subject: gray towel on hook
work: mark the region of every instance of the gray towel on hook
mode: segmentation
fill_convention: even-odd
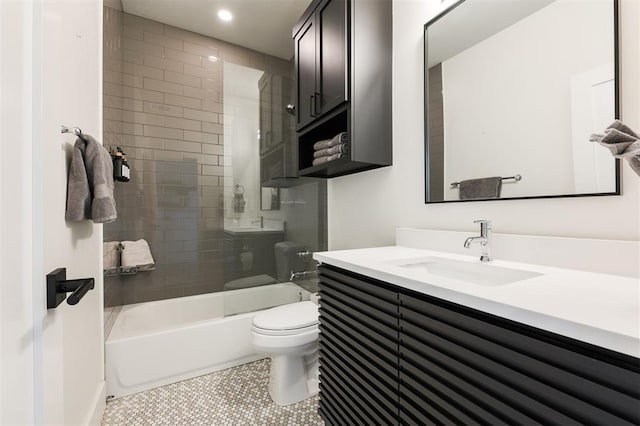
[[[65,217],[66,221],[76,221],[91,220],[95,223],[104,223],[114,221],[117,217],[114,195],[113,165],[111,156],[107,150],[91,136],[84,134],[75,141],[68,178],[67,201]]]
[[[477,199],[484,199],[499,198],[501,193],[502,181],[502,177],[490,177],[486,178],[464,180],[459,183],[459,196],[460,200]]]
[[[615,120],[602,134],[592,134],[590,138],[590,142],[597,142],[609,149],[613,156],[617,158],[622,158],[626,159],[631,167],[638,176],[640,176],[640,136],[619,120]]]

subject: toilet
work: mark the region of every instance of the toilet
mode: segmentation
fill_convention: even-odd
[[[318,370],[318,305],[310,301],[303,301],[268,309],[256,315],[253,320],[252,331],[252,342],[255,349],[258,353],[268,354],[271,360],[270,375],[268,388],[270,396],[275,403],[281,406],[289,405],[301,401],[317,394],[319,389]]]

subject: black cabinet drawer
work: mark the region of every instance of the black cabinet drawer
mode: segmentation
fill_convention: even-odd
[[[436,298],[418,293],[324,264],[320,269],[320,413],[327,424],[336,425],[423,425],[440,424],[447,425],[474,424],[497,425],[625,425],[640,424],[640,360],[618,353]]]
[[[481,423],[494,424],[498,419],[507,424],[636,424],[640,421],[639,406],[640,379],[637,360],[516,323],[426,296],[413,296],[400,293],[401,402],[405,397],[416,406],[423,402],[424,415],[441,415],[466,424],[467,418],[457,416],[461,413]],[[442,389],[455,391],[454,407],[438,401],[421,400],[415,393],[426,388],[447,402]],[[416,414],[403,410],[403,417],[416,420]],[[508,405],[497,411],[496,404],[501,401]]]
[[[326,423],[338,425],[389,425],[398,424],[398,341],[398,292],[366,283],[354,275],[321,265],[320,270],[320,412]]]

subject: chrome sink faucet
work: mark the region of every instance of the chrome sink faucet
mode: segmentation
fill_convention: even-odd
[[[465,248],[470,248],[472,243],[480,243],[482,250],[480,261],[483,262],[488,262],[492,260],[491,255],[490,249],[491,237],[491,220],[475,220],[474,223],[480,223],[480,236],[470,237],[465,240],[464,245]]]
[[[260,216],[258,220],[255,220],[250,223],[253,224],[260,224],[260,228],[263,229],[264,227],[264,216]]]

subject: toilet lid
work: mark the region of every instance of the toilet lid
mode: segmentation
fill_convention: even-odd
[[[266,330],[288,330],[304,328],[318,323],[318,306],[312,302],[307,301],[284,305],[269,309],[256,315],[253,320],[253,325],[258,328]]]

